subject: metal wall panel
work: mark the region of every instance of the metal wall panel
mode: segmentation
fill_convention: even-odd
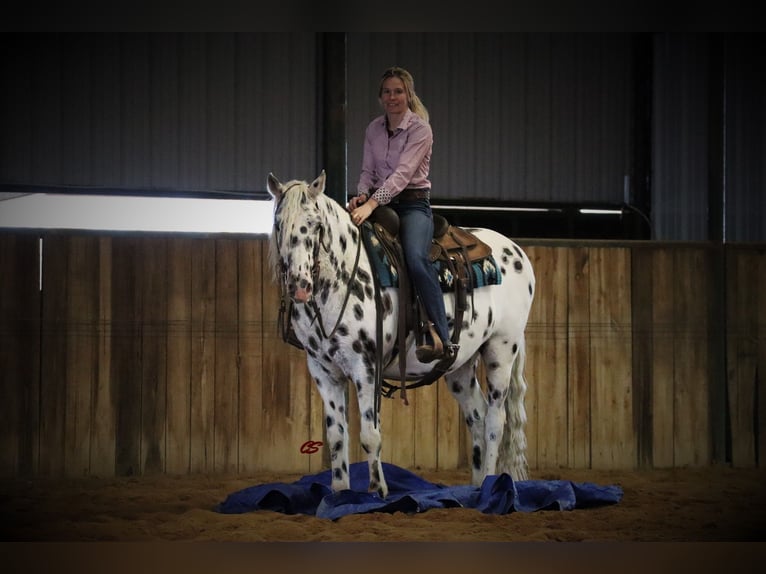
[[[726,222],[725,237],[727,241],[741,241],[745,242],[766,241],[766,66],[762,57],[766,50],[766,36],[759,34],[739,34],[725,36],[725,63],[726,85],[725,109],[726,119],[726,200],[725,204]]]
[[[766,67],[762,64],[763,34],[726,34],[711,39],[711,34],[652,34],[651,85],[641,85],[635,66],[645,53],[636,47],[648,36],[628,34],[458,33],[348,33],[345,60],[322,61],[317,34],[284,35],[263,33],[51,34],[3,34],[0,55],[0,183],[5,193],[24,192],[24,186],[91,186],[131,190],[173,190],[199,192],[264,190],[268,171],[282,178],[312,178],[324,167],[322,93],[325,66],[347,67],[346,141],[331,145],[346,146],[348,189],[354,190],[360,169],[364,128],[381,111],[377,99],[378,78],[384,69],[397,63],[414,73],[417,89],[430,112],[435,138],[431,175],[436,199],[547,203],[623,203],[628,182],[638,175],[635,158],[651,156],[651,215],[656,239],[707,240],[709,202],[723,198],[727,241],[764,241],[765,209]],[[651,138],[633,148],[642,138],[639,102],[651,92]],[[709,98],[717,78],[718,45],[722,46],[723,110]],[[710,193],[712,162],[723,162],[724,189]],[[711,113],[723,125],[725,143],[711,123]]]
[[[654,38],[654,58],[652,134],[652,212],[654,223],[654,238],[665,240],[703,240],[707,239],[708,179],[708,80],[709,64],[708,41],[705,35],[659,34]]]
[[[3,54],[0,63],[5,88],[0,96],[0,113],[4,128],[0,137],[0,184],[91,186],[128,189],[167,189],[183,191],[264,190],[266,177],[270,170],[282,178],[311,177],[317,169],[317,34],[284,35],[263,33],[223,34],[211,33],[189,34],[162,33],[158,34],[7,34],[2,37]]]
[[[348,126],[349,189],[353,191],[358,180],[365,126],[381,112],[376,93],[380,74],[391,65],[401,65],[414,74],[417,92],[430,112],[435,141],[431,172],[435,198],[498,199],[513,202],[568,202],[585,201],[619,203],[623,202],[625,175],[630,175],[633,102],[633,37],[627,34],[417,33],[385,34],[349,33],[348,38]]]
[[[764,241],[766,237],[764,222],[766,218],[766,168],[764,144],[766,137],[766,70],[761,57],[765,41],[762,34],[726,34],[714,38],[709,34],[674,34],[654,35],[652,126],[652,215],[654,222],[654,238],[665,240],[709,240],[709,225],[721,225],[709,219],[709,199],[714,193],[713,202],[723,202],[725,228],[720,235],[724,241]],[[712,74],[723,74],[722,96],[710,99],[716,80]],[[722,189],[710,189],[711,173],[722,171]],[[722,134],[717,132],[711,119],[721,116]],[[716,69],[720,57],[722,70]]]

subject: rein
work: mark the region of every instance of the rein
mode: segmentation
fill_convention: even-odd
[[[359,237],[355,259],[348,283],[346,293],[339,314],[338,318],[332,330],[328,335],[325,331],[324,322],[322,318],[320,309],[313,297],[308,303],[315,313],[312,322],[318,319],[319,327],[322,335],[326,340],[333,336],[337,330],[344,315],[345,311],[351,292],[350,284],[355,278],[358,268],[361,251],[361,237]],[[319,273],[318,253],[318,247],[322,242],[322,238],[320,234],[317,249],[315,256],[315,266],[312,275],[316,284]],[[325,251],[329,250],[325,246]]]

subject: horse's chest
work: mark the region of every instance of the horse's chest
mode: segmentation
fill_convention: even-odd
[[[366,355],[376,352],[378,345],[382,346],[384,356],[391,353],[396,342],[398,313],[398,289],[383,289],[378,302],[374,296],[355,296],[350,298],[343,309],[341,301],[332,299],[314,308],[308,305],[302,305],[292,313],[292,322],[295,333],[310,356],[323,363],[335,363],[350,355]],[[379,329],[377,324],[380,319],[381,324]]]

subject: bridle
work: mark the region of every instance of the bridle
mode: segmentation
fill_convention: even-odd
[[[334,336],[342,320],[352,291],[351,284],[356,276],[360,259],[362,241],[360,236],[358,238],[354,264],[348,282],[345,296],[336,322],[329,334],[326,331],[320,308],[313,296],[306,304],[312,311],[311,324],[317,321],[323,338],[328,339]],[[297,341],[292,333],[290,318],[294,301],[288,296],[287,273],[287,264],[280,258],[279,282],[281,291],[279,315],[278,323],[283,340],[296,346]],[[317,285],[321,269],[319,261],[320,247],[327,253],[331,252],[328,246],[324,244],[324,227],[319,225],[319,233],[313,251],[313,263],[311,271],[312,281],[315,286]],[[274,221],[275,231],[279,234],[279,226],[277,220]]]

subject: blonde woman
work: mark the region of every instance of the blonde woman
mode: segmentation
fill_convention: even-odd
[[[356,194],[349,202],[348,209],[355,224],[360,226],[379,205],[388,205],[396,211],[400,219],[400,238],[410,278],[440,340],[429,340],[415,350],[419,362],[428,363],[456,354],[458,347],[450,342],[443,297],[436,272],[428,257],[434,226],[430,202],[431,183],[428,178],[432,152],[433,138],[427,110],[415,92],[413,76],[406,70],[397,66],[386,70],[381,77],[378,95],[384,113],[372,120],[366,129],[362,167]]]

